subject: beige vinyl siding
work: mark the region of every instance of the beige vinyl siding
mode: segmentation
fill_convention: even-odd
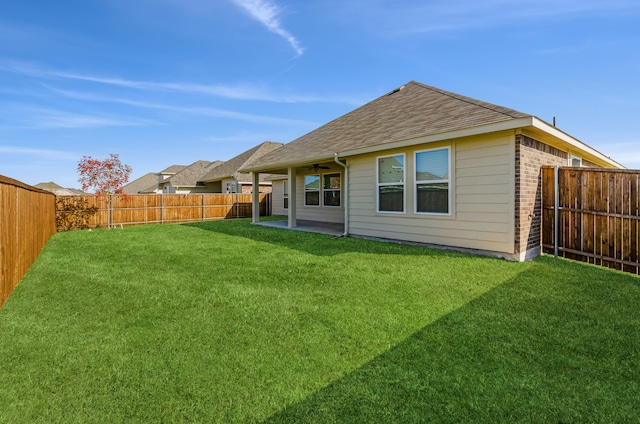
[[[297,213],[296,218],[300,220],[309,220],[333,223],[344,223],[344,173],[342,169],[332,165],[330,170],[321,170],[315,173],[311,172],[307,174],[298,174],[296,181],[296,197]],[[307,206],[304,203],[304,175],[320,175],[322,185],[322,174],[341,173],[341,207]],[[322,191],[320,200],[322,205]],[[291,193],[290,192],[289,197],[292,202]]]
[[[350,158],[350,184],[349,233],[354,235],[392,239],[490,251],[512,254],[514,250],[514,193],[515,181],[514,136],[512,132],[503,132],[487,135],[453,140],[449,142],[415,146],[402,150],[393,150]],[[450,215],[415,214],[415,172],[414,153],[420,150],[450,146],[451,152],[450,189],[452,198]],[[402,214],[376,213],[376,158],[382,155],[406,153],[406,211]]]
[[[214,181],[216,182],[212,182],[206,183],[212,193],[220,193],[222,192],[222,188],[221,181]]]
[[[281,216],[285,216],[288,214],[288,210],[284,208],[283,198],[284,188],[284,182],[287,180],[274,180],[272,183],[272,215]]]

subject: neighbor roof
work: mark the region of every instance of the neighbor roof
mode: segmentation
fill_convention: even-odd
[[[217,161],[211,162],[203,160],[199,160],[186,167],[168,180],[173,187],[195,187],[198,181],[202,181],[201,177],[207,173],[212,169],[222,164],[222,161]]]
[[[33,187],[35,187],[49,191],[58,190],[64,190],[65,188],[61,186],[54,182],[42,182],[37,184]]]
[[[254,165],[253,170],[269,166],[287,165],[307,161],[324,160],[333,157],[334,153],[357,149],[425,136],[531,116],[515,110],[470,98],[413,81],[352,111],[287,144],[277,151],[264,156]],[[252,170],[249,166],[245,170]]]
[[[185,169],[188,166],[182,165],[173,165],[169,167],[160,172],[160,174],[175,174]]]
[[[88,195],[90,194],[78,189],[66,188],[61,186],[52,181],[50,182],[43,182],[39,183],[34,186],[41,189],[52,192],[58,196],[73,196]]]
[[[200,181],[207,182],[217,181],[227,178],[234,178],[238,181],[247,182],[251,182],[250,174],[238,172],[238,169],[251,166],[259,160],[259,158],[283,146],[283,143],[266,141],[240,154],[218,166],[212,169],[207,173],[201,177]],[[267,175],[261,175],[259,180],[264,181],[267,177]]]
[[[135,194],[147,192],[152,191],[153,188],[157,188],[159,178],[157,173],[150,172],[127,184],[123,188],[124,193],[129,194]]]

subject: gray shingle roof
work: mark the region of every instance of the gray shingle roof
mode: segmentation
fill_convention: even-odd
[[[127,184],[123,188],[124,193],[129,194],[135,194],[148,192],[152,191],[153,187],[157,188],[158,184],[159,177],[157,173],[151,173],[146,174]]]
[[[232,177],[241,182],[251,182],[250,173],[239,173],[238,169],[249,167],[257,161],[263,156],[278,149],[283,146],[283,143],[266,141],[244,152],[225,162],[221,165],[212,169],[207,173],[201,177],[200,181],[209,182],[214,181],[218,181],[223,179]],[[264,181],[267,175],[261,175],[259,180]]]
[[[69,188],[65,188],[59,185],[54,182],[42,182],[35,185],[34,187],[42,189],[48,191],[52,192],[58,196],[76,196],[89,195],[91,194],[78,189]]]
[[[174,175],[169,180],[172,186],[177,187],[195,187],[198,181],[202,181],[201,177],[207,173],[212,169],[222,164],[222,161],[216,161],[212,162],[201,160],[193,163]]]
[[[340,152],[457,130],[531,116],[515,110],[474,99],[412,81],[402,87],[380,97],[336,119],[289,143],[277,150],[264,156],[250,166],[244,166],[246,170],[271,166],[275,167],[282,164],[302,163],[321,158],[331,158],[335,152]]]
[[[161,171],[160,174],[175,174],[185,169],[188,166],[182,165],[173,165]]]
[[[50,182],[42,182],[35,185],[34,187],[49,191],[57,190],[61,190],[65,189],[65,188],[52,181]]]

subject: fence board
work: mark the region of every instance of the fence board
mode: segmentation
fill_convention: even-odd
[[[584,261],[639,274],[640,268],[638,248],[640,244],[640,171],[576,168],[558,168],[558,187],[559,203],[558,254],[567,258]],[[554,167],[543,167],[543,219],[542,240],[543,250],[548,253],[554,252],[555,197],[554,186]]]
[[[37,258],[49,239],[56,232],[55,215],[55,194],[32,187],[15,180],[0,175],[0,307],[4,303],[32,264]]]
[[[251,217],[252,211],[251,203],[252,199],[252,194],[153,194],[149,195],[132,195],[107,197],[85,196],[81,198],[87,201],[89,207],[94,206],[98,208],[97,213],[88,222],[88,228],[159,223],[174,223],[233,218]],[[269,200],[270,194],[260,194],[260,212],[261,216],[270,215]],[[109,206],[111,201],[111,210]]]

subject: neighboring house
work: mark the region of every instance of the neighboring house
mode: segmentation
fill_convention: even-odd
[[[397,240],[458,248],[518,260],[527,260],[540,254],[541,200],[540,166],[547,165],[622,168],[620,164],[537,117],[414,82],[409,83],[308,133],[240,170],[253,173],[253,181],[256,186],[262,173],[279,174],[273,181],[273,213],[286,213],[290,229],[304,220],[343,225],[345,235]],[[257,198],[254,193],[254,223],[258,223]]]
[[[159,181],[159,174],[157,173],[150,172],[125,185],[123,188],[123,192],[126,194],[137,194],[153,192],[157,189]]]
[[[169,193],[178,194],[212,193],[212,188],[201,181],[201,177],[223,163],[222,161],[216,161],[212,162],[203,160],[199,160],[186,167],[171,177],[158,184],[158,188],[162,193],[169,194]]]
[[[219,166],[215,167],[201,177],[200,181],[218,193],[252,193],[252,183],[251,174],[239,172],[238,169],[251,166],[259,160],[263,155],[268,154],[281,147],[284,143],[272,142],[266,141],[238,155]],[[259,193],[270,193],[272,184],[267,174],[261,174],[259,181]]]
[[[57,196],[79,196],[90,195],[90,194],[78,189],[69,188],[65,188],[59,185],[54,182],[41,182],[43,183],[38,183],[35,187],[52,192]]]
[[[129,183],[123,187],[124,194],[161,194],[163,191],[163,187],[167,185],[168,180],[186,168],[188,166],[180,165],[173,165],[157,173],[148,173]]]

